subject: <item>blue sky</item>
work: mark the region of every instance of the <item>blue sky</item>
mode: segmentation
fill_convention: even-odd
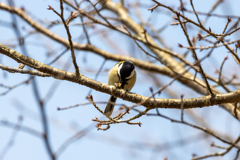
[[[80,103],[88,102],[86,98],[89,88],[70,82],[62,81],[50,99],[45,106],[48,117],[50,132],[50,143],[54,152],[70,137],[82,130],[88,128],[88,131],[84,137],[71,143],[59,156],[59,160],[100,159],[113,159],[117,160],[126,159],[162,159],[167,156],[170,160],[182,160],[191,158],[192,152],[200,156],[220,150],[214,148],[210,148],[210,141],[216,141],[220,145],[224,145],[213,138],[208,137],[209,142],[201,140],[201,131],[157,117],[144,116],[138,119],[142,123],[142,127],[123,124],[118,124],[112,125],[108,131],[98,131],[95,127],[96,123],[91,120],[96,116],[103,119],[105,118],[91,105],[81,106],[69,110],[57,111],[57,107],[64,107]],[[17,123],[19,115],[23,117],[22,125],[30,127],[42,133],[42,125],[40,120],[39,109],[34,97],[33,91],[31,85],[21,85],[4,96],[0,96],[0,120]],[[45,160],[50,159],[47,153],[42,139],[34,135],[19,131],[15,137],[13,146],[8,151],[4,157],[4,160],[22,159],[23,160]],[[192,110],[205,118],[205,121],[209,122],[209,126],[224,135],[230,135],[235,138],[238,134],[240,130],[238,122],[224,110],[216,106],[199,109]],[[25,42],[28,52],[32,58],[44,63],[48,63],[64,50],[63,46],[40,34],[34,34],[26,38]],[[138,53],[137,58],[144,58],[144,54],[135,45],[132,40],[125,36],[112,31],[108,36],[110,41],[114,42],[119,49],[110,46],[110,42],[98,35],[91,39],[92,44],[113,54],[126,54],[130,56],[134,54]],[[23,0],[19,1],[15,1],[17,7],[23,7],[30,12],[29,16],[33,17],[33,15],[45,22],[60,20],[52,11],[47,10],[49,4],[59,12],[59,2],[55,0],[43,0],[37,1]],[[215,50],[212,56],[202,63],[205,71],[210,74],[214,74],[215,68],[219,69],[224,56],[230,57],[225,66],[223,73],[232,74],[239,70],[239,69],[230,55],[223,47]],[[105,59],[92,53],[83,51],[76,51],[77,59],[81,73],[90,78],[94,79],[96,72]],[[178,47],[178,43],[188,45],[180,26],[170,26],[160,34],[171,49],[178,53],[183,53],[187,50]],[[173,23],[173,19],[167,15],[171,13],[161,8],[159,13],[149,11],[144,8],[140,10],[144,20],[147,21],[149,18],[156,28],[160,28],[169,22]],[[146,96],[150,96],[149,87],[158,88],[146,76],[144,71],[137,68],[138,78],[135,86],[131,91]],[[239,15],[239,1],[229,0],[218,7],[213,13],[228,15]],[[11,86],[28,79],[29,75],[15,74],[7,74],[0,69],[0,84]],[[0,24],[0,43],[7,45],[12,44],[18,44],[12,28]],[[41,98],[46,97],[52,85],[60,82],[52,78],[42,78],[36,77],[40,91]],[[158,145],[162,145],[166,143],[198,136],[195,142],[169,150],[163,148],[159,150],[155,150]],[[14,132],[12,128],[0,125],[0,153],[5,148]],[[192,91],[179,83],[176,82],[168,88],[173,89],[178,96],[184,93],[184,98],[202,96]],[[221,33],[227,20],[222,18],[213,18],[205,25],[210,27],[214,32]],[[194,0],[195,9],[202,12],[208,12],[215,0],[206,0],[200,1]],[[71,26],[70,28],[74,40],[80,43],[87,43],[86,38],[78,38],[83,34],[81,26]],[[107,84],[107,70],[111,68],[116,62],[110,60],[104,65],[103,70],[97,80]],[[161,113],[180,120],[180,111],[173,109],[160,109]],[[18,17],[19,26],[22,35],[26,35],[26,33],[34,29]],[[52,66],[59,68],[63,68],[65,63],[70,60],[70,53],[69,51]],[[95,101],[107,101],[110,96],[93,90],[91,93]],[[18,63],[5,56],[0,55],[0,63],[12,67],[17,67]],[[11,22],[11,18],[10,14],[4,11],[0,10],[0,15],[1,24],[6,24]],[[67,38],[63,25],[59,25],[50,29],[51,31],[64,37]],[[178,8],[180,1],[173,2],[160,0],[159,2]],[[163,84],[168,83],[170,79],[161,75],[157,75]],[[198,29],[193,27],[189,32],[191,37],[196,35]],[[222,159],[231,159],[235,153],[234,148],[228,156],[223,157]],[[140,0],[139,2],[146,4],[153,5],[151,1]],[[206,55],[207,51],[197,52],[200,57]],[[46,56],[49,51],[56,51],[55,55],[50,56]],[[124,103],[128,105],[133,104],[118,99],[117,103]],[[229,38],[233,39],[239,38],[239,32]],[[168,98],[166,93],[162,93],[158,98]],[[186,114],[185,119],[194,123],[194,121]],[[187,16],[196,20],[193,14],[186,13]],[[73,72],[74,70],[72,65],[67,70]],[[125,119],[137,113],[133,111]],[[16,46],[15,50],[21,53],[21,49]],[[100,104],[99,107],[104,110],[105,105]],[[186,8],[191,9],[188,0]],[[130,13],[134,13],[136,10],[130,8]],[[0,94],[6,90],[0,87]],[[65,16],[69,17],[69,12],[65,11]],[[89,32],[93,33],[94,29],[89,28]],[[198,45],[207,44],[201,41]],[[79,23],[79,19],[72,22]],[[199,16],[202,21],[204,16]],[[189,55],[188,60],[193,59]],[[136,20],[138,17],[131,17]],[[96,29],[104,28],[100,26]],[[203,147],[199,150],[198,146]],[[156,111],[150,111],[151,114]],[[3,3],[8,3],[4,0]]]

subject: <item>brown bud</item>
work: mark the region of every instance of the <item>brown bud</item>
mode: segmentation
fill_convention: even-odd
[[[193,44],[194,43],[196,42],[196,38],[194,36],[192,39]]]
[[[19,63],[18,69],[23,69],[25,66],[25,64],[23,64]]]
[[[53,9],[52,6],[48,5],[48,8],[46,9],[51,10]]]
[[[142,123],[140,122],[138,122],[139,127],[141,127]]]
[[[171,24],[169,25],[176,25],[178,23],[174,22]]]
[[[232,20],[229,16],[228,19],[229,24]]]
[[[202,37],[200,33],[198,33],[198,37],[199,41],[201,41],[203,37]]]
[[[150,92],[153,93],[153,89],[154,88],[150,87]]]
[[[176,17],[172,17],[176,20],[178,20],[178,18]]]

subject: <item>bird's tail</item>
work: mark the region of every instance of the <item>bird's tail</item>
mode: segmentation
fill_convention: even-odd
[[[109,99],[109,100],[106,107],[104,111],[105,115],[110,116],[112,114],[116,100],[117,98],[113,96],[112,95]]]

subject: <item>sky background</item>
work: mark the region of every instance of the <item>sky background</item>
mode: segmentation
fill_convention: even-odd
[[[36,77],[41,98],[49,98],[45,105],[49,123],[50,135],[50,143],[54,152],[58,151],[60,147],[67,139],[82,130],[86,131],[85,136],[73,142],[60,153],[59,160],[100,159],[113,159],[117,160],[128,159],[162,159],[167,156],[170,160],[189,160],[194,152],[199,156],[211,153],[219,150],[210,146],[211,141],[216,141],[220,145],[225,145],[210,136],[208,142],[202,140],[204,135],[201,131],[184,125],[174,123],[159,117],[144,116],[138,119],[142,123],[142,127],[123,124],[116,124],[106,131],[96,131],[96,123],[91,120],[96,117],[106,119],[91,105],[80,106],[69,110],[58,111],[57,108],[88,102],[86,98],[89,92],[89,88],[67,81],[60,81],[53,78],[46,78]],[[0,96],[0,121],[18,123],[19,116],[23,116],[22,124],[42,133],[42,126],[38,106],[34,96],[33,90],[30,85],[21,85],[4,96]],[[42,139],[32,134],[20,131],[16,135],[13,129],[0,124],[0,159],[9,160],[19,159],[24,160],[45,160],[50,159]],[[239,123],[230,114],[217,106],[192,110],[205,118],[211,128],[224,135],[226,134],[236,138],[240,132]],[[53,60],[56,56],[65,50],[63,46],[40,34],[33,34],[25,39],[25,45],[31,58],[47,64]],[[92,44],[111,53],[131,56],[141,51],[128,37],[112,31],[107,40],[103,39],[98,35],[94,33],[95,29],[89,28],[90,35],[94,36],[91,40]],[[60,20],[58,16],[48,9],[48,4],[59,11],[59,2],[55,0],[15,0],[15,7],[24,7],[29,16],[34,18],[38,23],[44,22],[45,27],[52,21]],[[216,68],[220,68],[224,56],[230,57],[224,67],[223,73],[233,74],[240,69],[226,50],[222,47],[215,50],[212,56],[202,63],[203,69],[210,74],[214,74]],[[82,51],[76,51],[78,65],[82,74],[93,79],[105,59],[93,53]],[[171,26],[159,34],[173,51],[183,54],[186,50],[178,47],[178,42],[186,46],[188,45],[180,26]],[[13,20],[8,12],[0,10],[0,43],[5,45],[18,44],[15,34],[9,24]],[[152,13],[145,7],[139,10],[144,20],[153,23],[157,29],[174,22],[170,12],[162,8],[157,12]],[[137,81],[132,91],[141,95],[150,96],[149,88],[158,89],[148,77],[144,75],[145,71],[137,68]],[[240,1],[229,0],[218,6],[214,13],[225,15],[240,15],[239,7]],[[0,84],[12,86],[28,79],[29,75],[15,74],[10,74],[0,70]],[[174,89],[179,98],[184,93],[184,98],[197,97],[201,96],[176,81],[169,88]],[[214,17],[205,25],[211,27],[213,32],[221,33],[228,19]],[[82,27],[71,25],[70,30],[74,41],[81,43],[87,43],[82,31]],[[215,0],[204,0],[200,1],[194,0],[195,10],[203,12],[208,12]],[[107,60],[97,80],[107,84],[107,71],[117,62]],[[71,61],[69,51],[52,66],[59,68],[66,68],[65,63]],[[160,113],[180,120],[180,110],[170,109],[160,109]],[[34,29],[21,19],[16,18],[23,36]],[[18,63],[5,56],[0,55],[0,64],[12,67],[18,67]],[[110,96],[93,90],[91,93],[95,101],[107,101]],[[63,37],[67,38],[63,25],[56,25],[49,30]],[[159,1],[176,9],[179,5],[179,0],[169,1],[159,0]],[[180,143],[173,143],[177,140],[191,138],[196,140],[184,146]],[[237,151],[233,149],[228,155],[216,159],[232,159]],[[157,75],[163,85],[168,83],[170,78],[161,75]],[[4,152],[12,136],[16,138],[11,148]],[[138,1],[147,6],[154,6],[153,2],[149,0]],[[190,37],[195,36],[199,29],[193,27],[190,31]],[[53,94],[49,92],[56,83],[60,83]],[[117,103],[124,103],[131,107],[132,103],[118,99]],[[185,120],[194,123],[194,121],[185,113]],[[169,98],[167,94],[163,93],[156,98]],[[74,68],[71,64],[66,70],[74,73]],[[239,36],[238,32],[234,36],[228,37],[235,41]],[[208,51],[198,52],[199,57],[206,55]],[[144,59],[143,53],[139,53],[135,58]],[[190,2],[186,0],[186,8],[191,10]],[[186,13],[186,15],[196,21],[193,14]],[[12,48],[21,53],[21,48],[17,46]],[[125,119],[137,114],[132,111]],[[111,41],[117,43],[117,48],[111,46]],[[130,13],[135,14],[136,10],[130,7]],[[68,6],[64,16],[69,17]],[[104,110],[105,104],[99,104],[100,108]],[[0,94],[7,90],[0,87]],[[48,55],[50,51],[55,51],[54,55]],[[207,45],[203,41],[197,45]],[[115,116],[119,112],[115,106]],[[79,18],[72,22],[79,23]],[[7,0],[1,0],[0,2],[7,3]],[[193,58],[189,54],[188,61]],[[202,21],[205,16],[199,16]],[[103,12],[106,16],[110,12]],[[130,17],[138,21],[137,17]],[[98,25],[98,29],[104,28]],[[144,110],[143,106],[138,109]],[[169,150],[166,146],[173,148]]]

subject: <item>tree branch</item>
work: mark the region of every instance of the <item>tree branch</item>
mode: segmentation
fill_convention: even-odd
[[[0,53],[1,53],[17,61],[17,62],[22,63],[41,72],[46,73],[57,79],[65,80],[80,84],[91,88],[101,92],[109,94],[127,101],[130,101],[134,103],[140,104],[150,109],[155,108],[162,108],[181,109],[181,105],[183,104],[185,109],[204,107],[221,104],[228,103],[236,103],[240,102],[240,90],[237,90],[234,92],[222,94],[216,94],[216,97],[206,96],[197,98],[181,99],[161,99],[151,98],[133,93],[128,93],[124,91],[126,90],[120,89],[115,88],[117,87],[112,86],[96,81],[84,76],[80,73],[81,79],[78,83],[75,78],[75,74],[70,72],[49,66],[33,59],[27,57],[1,44],[0,45]],[[240,117],[240,113],[238,109],[237,111],[238,117]],[[233,110],[231,114],[234,115]],[[229,109],[233,109],[235,108],[227,108]]]

